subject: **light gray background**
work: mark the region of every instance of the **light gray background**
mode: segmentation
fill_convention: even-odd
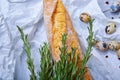
[[[41,0],[1,0],[0,3],[0,80],[29,80],[29,72],[27,68],[26,60],[26,56],[24,51],[23,48],[24,47],[22,42],[20,38],[20,35],[17,29],[16,25],[18,25],[24,30],[25,34],[29,34],[29,39],[31,46],[32,56],[34,60],[36,74],[38,70],[39,71],[40,60],[40,56],[38,50],[38,48],[44,43],[42,42],[47,42],[47,40],[46,33],[42,16],[42,12],[43,12],[42,8],[42,4]],[[87,29],[87,24],[85,24],[79,20],[79,16],[81,12],[86,12],[90,13],[91,16],[96,19],[94,23],[94,29],[95,33],[94,33],[96,38],[102,41],[107,41],[111,39],[114,40],[120,40],[119,35],[120,37],[120,32],[118,31],[114,34],[112,35],[106,35],[104,31],[105,25],[110,21],[115,21],[119,27],[120,23],[119,19],[117,19],[119,17],[119,13],[115,14],[110,13],[109,10],[105,15],[101,12],[110,8],[109,7],[113,0],[98,0],[98,4],[97,4],[96,0],[63,0],[63,2],[69,13],[73,22],[74,27],[79,36],[80,41],[82,46],[83,52],[87,46],[86,37],[88,36]],[[99,51],[95,48],[93,48],[93,55],[90,60],[88,64],[88,68],[89,67],[94,80],[120,80],[119,77],[120,71],[119,67],[120,63],[116,56],[115,52],[107,51],[109,52],[101,52]],[[106,1],[109,1],[110,4],[108,5],[105,4]],[[107,60],[105,57],[107,54],[109,57]],[[116,19],[112,20],[111,17],[115,17]],[[118,30],[120,30],[120,28],[118,27]]]

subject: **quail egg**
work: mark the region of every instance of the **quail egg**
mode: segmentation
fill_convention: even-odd
[[[80,15],[80,19],[81,21],[86,23],[90,21],[91,17],[88,13],[83,13]]]
[[[116,30],[116,24],[112,22],[108,23],[105,29],[105,31],[107,34],[111,34],[115,32]]]
[[[96,48],[102,51],[104,51],[108,49],[108,45],[104,42],[97,42],[96,44]]]
[[[111,50],[116,50],[120,49],[120,43],[116,41],[110,41],[106,44],[108,44],[108,48]]]

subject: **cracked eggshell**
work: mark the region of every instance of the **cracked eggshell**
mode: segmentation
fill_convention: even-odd
[[[110,41],[106,44],[108,44],[108,48],[112,50],[116,50],[120,49],[120,43],[116,41]]]
[[[113,22],[109,22],[106,27],[105,30],[105,31],[107,34],[111,34],[115,32],[116,30],[116,24]]]
[[[96,48],[102,51],[104,51],[108,49],[108,45],[104,42],[97,42],[96,44]]]
[[[90,21],[91,17],[88,13],[81,13],[80,18],[81,21],[86,23]]]

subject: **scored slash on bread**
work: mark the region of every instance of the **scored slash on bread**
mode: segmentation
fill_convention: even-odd
[[[76,54],[74,54],[79,56],[79,57],[78,61],[79,65],[82,59],[82,53],[79,43],[77,35],[73,27],[70,17],[65,8],[62,2],[60,1],[62,0],[43,0],[44,2],[44,22],[46,27],[48,40],[49,44],[53,59],[55,60],[53,61],[59,61],[60,59],[60,52],[59,47],[63,46],[62,45],[62,34],[67,34],[67,37],[66,44],[68,48],[68,52],[71,52],[71,47],[76,48]],[[92,80],[92,79],[89,72],[87,71],[84,76],[85,78],[85,80]]]

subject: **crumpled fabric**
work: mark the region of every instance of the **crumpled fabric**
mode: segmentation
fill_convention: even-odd
[[[19,26],[24,30],[25,34],[28,34],[28,38],[31,46],[32,57],[34,60],[35,70],[36,74],[39,71],[40,67],[40,55],[38,49],[42,44],[43,46],[43,42],[47,42],[46,30],[45,29],[43,17],[43,5],[42,0],[3,0],[1,1],[0,2],[0,71],[0,80],[30,80],[29,76],[30,74],[28,69],[27,68],[26,60],[26,56],[23,43],[20,37],[20,34],[16,26],[18,25]],[[86,12],[90,14],[95,20],[93,25],[94,37],[100,41],[106,41],[115,40],[120,41],[120,31],[119,33],[120,27],[119,28],[120,23],[120,19],[112,19],[108,16],[101,11],[108,9],[105,7],[106,8],[101,7],[101,3],[105,1],[106,0],[62,0],[67,10],[70,15],[75,29],[78,35],[81,45],[84,54],[86,47],[87,49],[87,43],[86,39],[88,35],[88,31],[87,28],[88,24],[86,24],[80,21],[79,17],[82,12]],[[92,56],[89,61],[87,65],[88,66],[90,71],[93,78],[93,80],[120,80],[119,78],[120,70],[119,65],[120,67],[120,62],[117,58],[116,52],[112,51],[101,52],[94,47],[93,46]],[[105,32],[105,28],[106,24],[110,21],[116,22],[117,26],[118,26],[116,31],[114,34],[108,35]],[[109,58],[105,59],[105,55],[109,55]],[[107,14],[107,15],[111,15],[112,14]]]
[[[0,1],[0,71],[0,80],[29,80],[29,75],[30,75],[28,70],[27,70],[26,57],[25,53],[23,49],[24,46],[22,40],[21,40],[19,32],[16,26],[18,25],[19,26],[24,30],[25,34],[29,34],[29,41],[31,41],[30,44],[35,48],[33,49],[31,47],[31,50],[34,50],[35,51],[34,52],[38,53],[38,54],[34,56],[36,56],[34,62],[37,59],[38,63],[39,63],[39,56],[39,52],[36,52],[38,49],[40,45],[41,42],[42,45],[42,41],[48,40],[47,39],[47,38],[45,39],[41,37],[45,35],[45,30],[42,29],[45,27],[39,28],[43,25],[43,21],[41,21],[42,17],[43,10],[42,5],[42,1],[40,0],[29,1],[17,0],[16,1],[10,0],[12,1],[6,0],[2,0],[4,1]],[[39,30],[38,34],[43,34],[40,36],[34,34]],[[34,40],[31,39],[35,36],[39,36],[39,39],[34,38]],[[39,64],[38,64],[36,64],[38,67],[39,69]],[[27,71],[28,73],[27,73],[23,71]],[[38,58],[36,58],[37,56]],[[37,69],[36,71],[38,71]],[[42,39],[44,40],[41,40]],[[39,42],[40,40],[40,43]],[[34,46],[35,45],[37,46]]]
[[[3,14],[0,12],[0,80],[4,80],[2,79],[6,80],[4,79],[9,80],[13,80],[15,65],[15,57],[14,59],[15,56],[11,54],[12,49],[11,51],[12,46],[11,41],[11,35],[9,33],[9,28],[7,24]]]
[[[76,15],[78,16],[76,17],[74,17],[74,21],[76,21],[75,25],[76,24],[77,24],[76,27],[79,23],[79,29],[76,29],[80,31],[78,32],[81,32],[81,36],[82,38],[81,42],[84,42],[85,48],[87,48],[87,43],[86,39],[88,35],[87,29],[87,25],[82,22],[79,22],[77,18],[78,18],[79,15],[76,14],[84,12],[86,12],[90,14],[92,18],[96,19],[95,20],[93,24],[93,26],[94,38],[98,40],[98,41],[102,41],[107,42],[112,40],[116,40],[116,41],[120,42],[120,31],[119,33],[120,29],[120,19],[112,19],[108,17],[106,17],[99,5],[97,0],[93,0],[81,11],[77,10],[79,11],[73,15]],[[90,62],[88,66],[89,67],[90,67],[91,74],[93,75],[93,79],[98,80],[119,80],[119,75],[117,74],[120,74],[120,70],[119,65],[120,67],[120,62],[115,51],[110,51],[110,50],[103,52],[105,51],[100,51],[94,47],[93,48],[92,52],[93,56],[89,62]],[[115,22],[117,26],[117,28],[116,32],[110,35],[106,34],[105,29],[108,22]],[[105,57],[107,54],[108,58]]]

